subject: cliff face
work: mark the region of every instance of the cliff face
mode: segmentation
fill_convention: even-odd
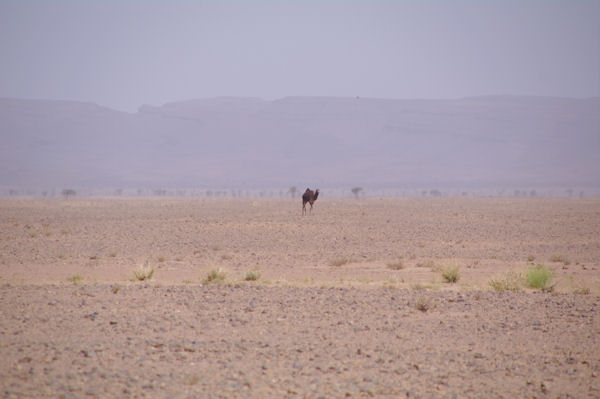
[[[197,187],[209,186],[238,187],[242,186],[269,187],[311,184],[327,185],[418,186],[436,185],[461,187],[526,185],[535,186],[597,186],[600,181],[600,98],[584,99],[494,96],[451,100],[394,100],[349,98],[290,97],[273,101],[250,98],[220,98],[169,103],[159,107],[143,106],[133,115],[86,103],[55,101],[0,99],[0,186],[36,188],[84,185],[88,187],[146,186]]]

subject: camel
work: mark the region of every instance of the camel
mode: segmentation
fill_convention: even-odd
[[[308,187],[302,196],[302,215],[306,215],[306,203],[310,203],[310,212],[312,212],[313,205],[314,203],[317,199],[319,195],[319,189],[313,192]]]

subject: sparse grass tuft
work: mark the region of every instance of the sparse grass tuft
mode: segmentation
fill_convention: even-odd
[[[527,287],[532,288],[536,288],[542,290],[548,290],[551,288],[547,286],[553,277],[552,273],[549,269],[542,265],[536,265],[536,266],[528,270],[525,279],[525,283]]]
[[[307,284],[314,284],[315,282],[315,281],[314,277],[304,277],[306,278],[302,279],[302,283]],[[342,280],[344,279],[340,279]],[[340,281],[342,282],[344,281]]]
[[[158,262],[161,263],[165,262],[166,260],[167,259],[163,256],[159,256],[158,258]]]
[[[492,279],[487,283],[496,291],[501,292],[509,291],[514,292],[520,292],[522,289],[522,282],[523,278],[520,274],[513,272],[509,272],[503,277]]]
[[[419,262],[415,265],[418,267],[425,267],[433,269],[436,267],[435,262],[434,264],[433,260],[424,260],[421,262]]]
[[[350,261],[348,258],[338,258],[333,260],[332,260],[329,262],[330,266],[334,266],[337,267],[342,266],[351,262]]]
[[[214,284],[221,284],[225,281],[226,275],[224,271],[220,268],[218,269],[214,269],[210,271],[202,282],[203,285]]]
[[[397,286],[398,280],[394,278],[390,278],[386,280],[388,281],[383,282],[383,286],[386,287],[393,288]]]
[[[550,261],[554,263],[562,263],[565,265],[569,265],[570,263],[570,261],[566,256],[558,254],[555,254],[550,257]]]
[[[154,275],[155,269],[147,266],[143,267],[141,266],[137,268],[139,269],[134,270],[134,274],[135,280],[142,281],[148,280],[152,279],[153,275]]]
[[[111,287],[111,291],[113,294],[117,294],[121,288],[119,285],[115,285]]]
[[[261,273],[257,271],[250,271],[246,273],[244,280],[247,281],[256,281],[260,279]]]
[[[431,307],[431,301],[427,298],[424,296],[419,296],[417,299],[415,306],[418,311],[424,312],[428,311]]]
[[[79,274],[75,274],[71,276],[66,279],[71,282],[75,285],[80,285],[84,279],[84,277]]]
[[[388,268],[394,270],[400,270],[404,268],[404,265],[402,261],[401,260],[397,260],[399,261],[388,263],[387,266]]]
[[[441,275],[445,282],[450,283],[455,283],[459,280],[460,276],[460,268],[461,267],[457,266],[451,267],[450,266],[443,268],[441,271]]]
[[[590,289],[586,287],[582,287],[584,288],[579,288],[574,290],[573,293],[579,295],[586,295],[590,294]]]
[[[529,263],[533,263],[535,260],[535,256],[531,255],[530,254],[527,258],[527,262]]]

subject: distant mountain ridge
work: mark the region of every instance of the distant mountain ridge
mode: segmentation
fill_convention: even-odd
[[[71,187],[242,187],[339,186],[350,185],[392,187],[451,187],[600,186],[600,98],[579,99],[506,96],[489,96],[447,100],[410,100],[315,97],[288,97],[272,101],[255,98],[228,97],[167,103],[161,106],[142,105],[137,113],[127,113],[85,102],[41,100],[0,99],[0,187],[32,188]]]

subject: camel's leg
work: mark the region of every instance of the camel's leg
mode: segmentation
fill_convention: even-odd
[[[302,215],[305,215],[306,213],[306,202],[303,202],[302,209]]]

